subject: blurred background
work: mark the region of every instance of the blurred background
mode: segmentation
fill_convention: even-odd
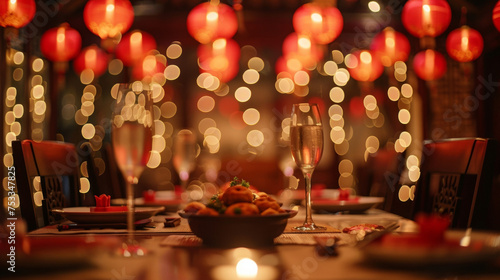
[[[282,0],[255,0],[215,1],[215,5],[226,5],[236,17],[225,26],[235,28],[235,32],[223,38],[224,54],[221,59],[213,54],[221,42],[189,30],[198,28],[187,18],[208,1],[180,0],[156,0],[130,1],[134,16],[129,28],[117,36],[98,33],[104,26],[92,28],[90,22],[102,19],[96,11],[85,11],[90,0],[37,1],[33,20],[18,28],[8,25],[8,17],[2,17],[1,68],[3,155],[4,172],[12,165],[11,142],[16,139],[57,140],[80,144],[90,141],[97,173],[105,177],[112,168],[109,153],[109,121],[113,99],[111,89],[116,83],[140,80],[154,83],[155,123],[154,154],[140,180],[138,193],[145,189],[168,190],[181,183],[172,162],[175,137],[179,131],[189,129],[196,137],[197,149],[196,166],[190,175],[190,185],[197,190],[217,189],[235,176],[247,180],[259,190],[273,193],[303,185],[302,178],[291,157],[288,145],[289,119],[293,102],[319,103],[323,120],[325,143],[322,159],[313,176],[313,184],[320,188],[352,188],[356,193],[365,194],[392,184],[402,185],[399,195],[401,201],[412,200],[412,193],[419,178],[423,140],[462,137],[500,138],[499,91],[500,32],[495,27],[494,7],[497,1],[449,1],[449,23],[441,34],[418,36],[405,26],[403,8],[407,1],[330,0],[314,1]],[[303,5],[309,3],[336,8],[341,14],[341,33],[330,42],[314,44],[315,51],[289,56],[290,49],[297,48],[297,29],[302,23],[294,24],[294,16]],[[358,60],[364,62],[362,51],[382,48],[375,38],[388,28],[404,36],[408,45],[401,60],[369,63],[368,69],[357,68]],[[483,49],[471,61],[459,61],[446,47],[451,33],[464,25],[477,30],[484,41]],[[427,50],[438,52],[444,60],[431,65],[419,64],[418,55]],[[63,49],[58,48],[57,30],[62,26],[66,37],[79,36],[81,42],[66,43]],[[143,43],[133,45],[138,33]],[[85,166],[81,171],[84,178],[89,176]],[[214,56],[207,59],[207,52]]]

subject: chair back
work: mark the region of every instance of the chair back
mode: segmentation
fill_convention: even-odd
[[[492,188],[494,153],[497,144],[493,139],[473,138],[456,138],[444,140],[424,142],[421,161],[421,175],[415,191],[415,204],[413,216],[420,212],[437,213],[450,215],[452,219],[451,228],[465,228],[469,227],[480,228],[487,228],[489,223],[488,218],[488,210]]]
[[[60,221],[62,218],[51,211],[53,209],[80,205],[81,199],[79,192],[80,188],[79,175],[79,159],[74,144],[51,141],[36,142],[32,140],[12,141],[14,164],[16,170],[16,179],[18,187],[18,193],[20,200],[21,215],[26,221],[29,231]]]
[[[82,162],[87,162],[87,171],[92,193],[96,195],[105,194],[109,195],[113,198],[125,198],[125,189],[124,191],[125,182],[124,178],[115,160],[112,146],[108,143],[104,143],[101,149],[97,152],[92,149],[92,145],[88,142],[82,144],[79,148],[81,150]]]

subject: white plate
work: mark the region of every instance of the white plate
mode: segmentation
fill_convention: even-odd
[[[316,211],[337,212],[341,212],[345,211],[352,212],[362,212],[367,210],[375,206],[380,203],[384,202],[384,197],[367,197],[359,196],[357,197],[350,197],[349,200],[327,199],[313,199],[311,205],[312,209]]]
[[[463,247],[459,246],[460,239],[456,238],[447,238],[444,244],[424,247],[403,245],[385,245],[379,242],[375,242],[364,248],[363,251],[365,258],[368,262],[391,266],[421,268],[451,267],[456,268],[461,266],[479,264],[495,261],[500,259],[500,246],[499,244],[500,236],[495,239],[472,239],[469,246]]]
[[[126,223],[127,219],[127,211],[94,212],[91,212],[90,207],[68,207],[70,208],[56,209],[52,210],[53,212],[61,214],[65,218],[76,223],[91,223],[95,224],[114,223]],[[136,207],[135,210],[134,220],[136,221],[150,218],[159,212],[164,211],[165,207]]]
[[[139,198],[136,198],[134,202],[136,206],[146,206],[151,207],[158,206],[162,206],[165,208],[164,212],[177,212],[183,202],[181,199],[156,199],[153,201],[145,201],[143,197]],[[111,199],[111,205],[126,205],[126,199],[122,198],[118,198],[114,199]]]

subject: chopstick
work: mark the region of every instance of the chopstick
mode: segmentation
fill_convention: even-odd
[[[86,229],[84,230],[93,229],[102,229],[106,228],[119,229],[126,229],[127,227],[126,223],[122,223],[100,224],[88,224],[68,223],[58,224],[57,227],[58,231],[62,231],[76,229]],[[140,220],[135,222],[135,229],[150,228],[157,228],[153,225],[147,225],[153,220],[149,219],[143,219],[145,220]]]
[[[400,226],[398,222],[393,222],[386,227],[382,230],[373,232],[365,236],[365,238],[359,241],[356,245],[356,247],[361,248],[362,248],[366,246],[372,242],[378,239],[386,234],[393,232],[395,230]]]

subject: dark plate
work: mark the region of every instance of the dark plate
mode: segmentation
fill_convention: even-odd
[[[237,247],[263,247],[272,246],[275,238],[282,234],[286,227],[288,219],[296,215],[298,211],[290,210],[286,210],[286,212],[278,214],[265,216],[225,216],[227,215],[214,216],[190,214],[183,211],[177,212],[181,217],[187,219],[192,232],[197,236],[203,240],[203,244],[207,246],[232,248]]]

